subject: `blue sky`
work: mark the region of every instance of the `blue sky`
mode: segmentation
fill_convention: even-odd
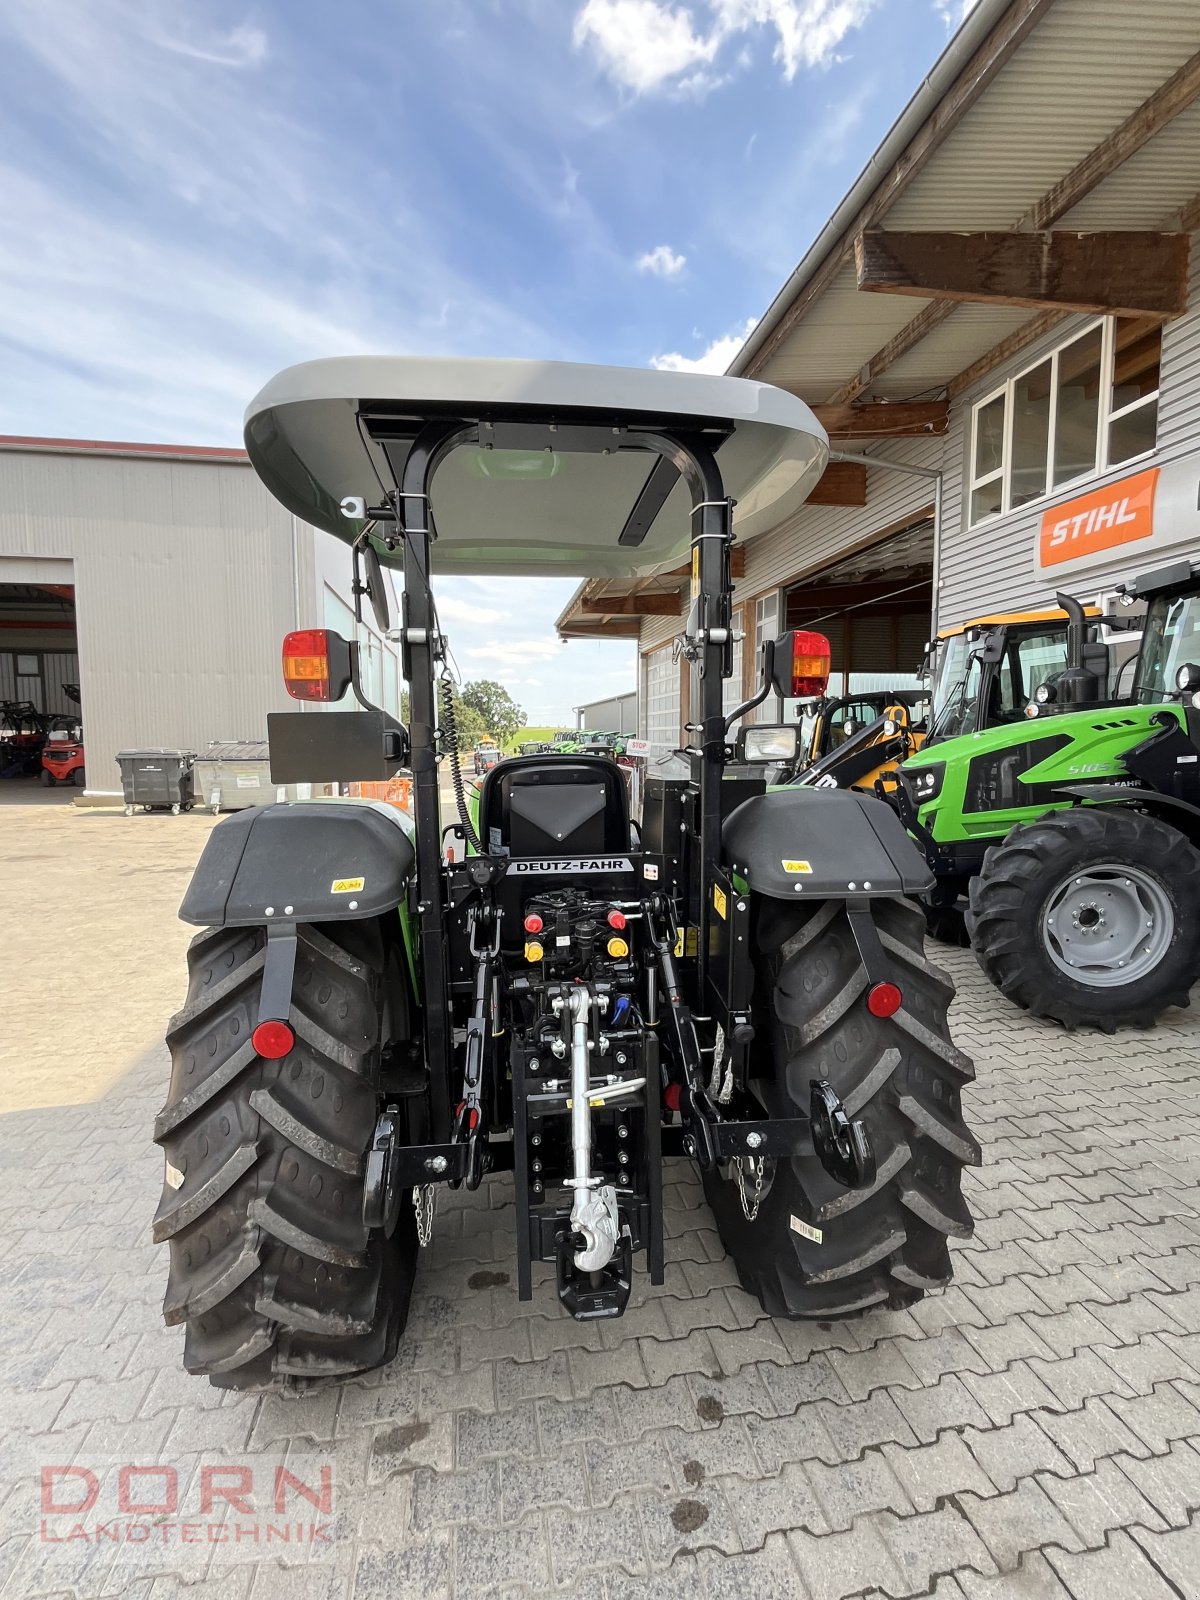
[[[5,0],[0,9],[0,432],[215,444],[238,442],[244,404],[278,368],[309,357],[361,351],[504,355],[723,369],[944,46],[965,0],[369,0],[188,0]],[[632,646],[557,642],[552,625],[571,584],[456,580],[442,585],[444,619],[465,676],[498,676],[537,722],[563,719],[573,704],[634,683]]]

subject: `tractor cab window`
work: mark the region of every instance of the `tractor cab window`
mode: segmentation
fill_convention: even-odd
[[[1190,664],[1200,665],[1200,591],[1184,595],[1155,597],[1149,605],[1135,677],[1133,696],[1135,703],[1147,704],[1170,697],[1175,693],[1176,675],[1180,667]]]
[[[880,714],[870,702],[844,701],[837,706],[831,715],[830,724],[829,749],[837,748]]]
[[[1010,633],[1008,646],[999,677],[1000,697],[995,710],[995,721],[1017,720],[1023,717],[1025,707],[1034,697],[1039,686],[1058,677],[1067,668],[1067,648],[1065,628]]]
[[[977,698],[981,675],[980,663],[973,654],[977,641],[965,633],[959,633],[941,641],[934,659],[930,720],[931,737],[946,738],[974,730],[973,707]]]

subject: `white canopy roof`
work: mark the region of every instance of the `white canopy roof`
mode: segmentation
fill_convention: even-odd
[[[302,519],[351,542],[363,525],[342,515],[339,502],[352,495],[376,505],[397,482],[379,434],[412,432],[424,420],[443,416],[496,423],[497,447],[461,446],[441,464],[430,494],[437,537],[433,550],[434,571],[539,575],[618,575],[650,570],[684,553],[689,541],[690,495],[678,481],[640,544],[619,544],[619,537],[658,457],[619,447],[610,454],[571,452],[521,438],[520,448],[504,448],[506,423],[666,430],[685,433],[709,430],[726,491],[736,500],[735,533],[746,539],[776,525],[802,502],[826,466],[828,438],[804,402],[771,385],[723,376],[521,360],[355,357],[320,360],[288,368],[268,383],[247,409],[244,437],[252,464],[274,496]],[[390,450],[397,461],[405,450],[402,437]]]

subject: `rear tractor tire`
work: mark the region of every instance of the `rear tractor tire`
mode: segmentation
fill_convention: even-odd
[[[863,1120],[873,1145],[878,1170],[871,1188],[847,1190],[827,1174],[807,1139],[788,1162],[766,1163],[758,1216],[748,1220],[735,1166],[705,1176],[706,1190],[722,1240],[743,1285],[774,1316],[833,1319],[880,1307],[904,1307],[951,1280],[949,1236],[968,1237],[974,1226],[961,1190],[962,1168],[980,1162],[980,1148],[964,1124],[960,1109],[960,1087],[974,1078],[972,1062],[951,1043],[946,1020],[954,989],[950,978],[923,956],[924,913],[908,899],[874,900],[871,914],[904,1001],[894,1016],[879,1019],[867,1009],[868,979],[842,903],[831,901],[799,905],[763,900],[754,907],[756,1088],[771,1117],[808,1114],[811,1080],[827,1079],[852,1117]],[[753,1211],[754,1181],[743,1174],[744,1194]]]
[[[980,874],[971,882],[967,926],[980,968],[1008,999],[1034,1015],[1057,1020],[1069,1029],[1090,1025],[1110,1034],[1119,1026],[1149,1028],[1169,1005],[1188,1006],[1190,989],[1200,976],[1200,854],[1178,831],[1154,817],[1123,807],[1075,807],[1017,827],[986,853]]]
[[[198,934],[190,946],[188,998],[167,1031],[172,1065],[169,1095],[154,1129],[166,1162],[164,1189],[152,1230],[155,1240],[170,1242],[170,1271],[164,1306],[165,1322],[185,1325],[184,1365],[219,1387],[258,1389],[366,1370],[392,1359],[406,1318],[416,1260],[416,1220],[407,1192],[392,1236],[363,1226],[364,1159],[376,1125],[385,975],[393,966],[378,924],[300,925],[290,1018],[296,1043],[284,1059],[261,1058],[252,1045],[267,942],[263,928],[215,929]]]

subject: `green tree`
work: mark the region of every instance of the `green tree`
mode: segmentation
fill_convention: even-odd
[[[525,725],[527,720],[525,711],[514,702],[502,685],[492,680],[481,680],[463,685],[461,698],[464,708],[475,711],[481,719],[483,731],[492,733],[502,747],[507,745],[519,729]]]

